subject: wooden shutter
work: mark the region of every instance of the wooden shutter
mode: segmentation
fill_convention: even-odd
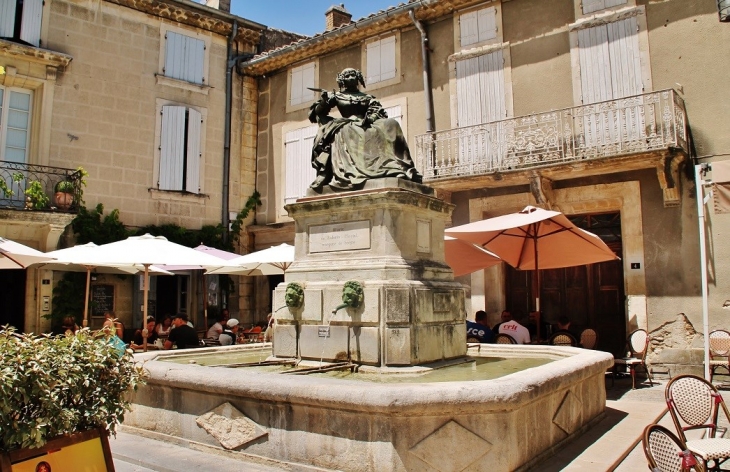
[[[291,69],[290,100],[290,105],[296,105],[314,100],[314,92],[308,89],[308,87],[314,87],[314,74],[315,70],[314,63],[309,63],[302,66]]]
[[[642,94],[643,88],[638,37],[638,23],[636,17],[632,17],[606,25],[609,45],[609,55],[611,62],[611,76],[613,99]]]
[[[285,178],[286,186],[284,194],[285,196],[285,204],[292,203],[297,199],[306,195],[306,190],[316,177],[316,172],[311,163],[312,150],[314,138],[318,129],[317,125],[313,125],[288,132],[285,137],[285,153],[286,157],[285,170]]]
[[[497,11],[495,7],[489,7],[477,11],[478,42],[481,42],[497,38],[497,28],[496,17]]]
[[[395,48],[396,44],[396,36],[391,36],[380,41],[381,45],[380,50],[380,67],[381,81],[387,80],[396,77],[396,59],[395,61],[396,52]]]
[[[14,30],[16,10],[17,0],[0,0],[0,37],[12,38],[14,35]]]
[[[402,110],[400,105],[397,105],[389,107],[383,109],[387,114],[388,118],[395,119],[402,127]],[[405,130],[404,131],[405,134]]]
[[[597,27],[578,30],[578,38],[582,95],[582,102],[586,104],[613,99],[611,80],[607,27],[603,25]]]
[[[478,26],[477,11],[470,12],[460,15],[459,19],[460,35],[460,42],[462,47],[479,42]]]
[[[23,11],[21,24],[20,39],[29,43],[37,47],[40,45],[40,38],[43,0],[23,0]]]
[[[491,53],[463,60],[456,62],[457,74],[457,98],[458,126],[462,127],[500,120],[506,118],[506,108],[504,88],[503,51],[500,49]]]
[[[583,0],[582,4],[583,6],[583,14],[587,14],[616,6],[622,5],[627,3],[627,0]]]
[[[185,183],[185,190],[195,194],[200,193],[200,167],[202,158],[201,153],[201,140],[202,118],[201,113],[194,109],[190,108],[188,112],[187,143],[187,152],[185,166],[185,172],[186,176]]]
[[[185,135],[185,115],[186,109],[182,106],[163,106],[162,111],[160,161],[158,187],[161,190],[182,190],[184,157]]]
[[[6,91],[7,95],[5,105],[4,103],[5,110],[0,110],[0,142],[4,141],[4,149],[2,155],[2,159],[7,161],[24,163],[27,162],[29,141],[30,137],[29,129],[31,118],[31,93],[12,89]]]
[[[204,65],[205,43],[201,40],[171,31],[167,31],[166,37],[165,76],[194,83],[200,84],[204,83],[204,79],[203,75]]]
[[[366,80],[367,84],[377,83],[377,82],[381,81],[381,41],[375,41],[367,44],[366,49],[367,71],[367,78]]]

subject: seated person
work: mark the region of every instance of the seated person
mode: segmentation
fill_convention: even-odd
[[[218,316],[215,323],[209,328],[206,334],[206,338],[213,339],[217,340],[224,329],[224,326],[228,319],[226,314],[228,310],[224,310]]]
[[[63,320],[61,325],[57,325],[52,329],[51,333],[56,336],[71,335],[75,334],[80,328],[76,323],[74,317],[70,316],[66,316]]]
[[[172,327],[172,319],[169,315],[165,315],[162,322],[158,323],[155,329],[156,332],[159,337],[167,337],[169,334]]]
[[[188,319],[187,315],[183,313],[179,313],[173,317],[172,321],[174,326],[164,344],[164,349],[171,349],[175,345],[179,349],[195,347],[199,347],[199,341],[196,330],[188,325]]]
[[[156,322],[154,316],[148,316],[147,319],[146,328],[148,332],[147,341],[148,347],[154,344],[159,337],[155,329]],[[143,349],[144,341],[142,329],[135,330],[135,332],[133,340],[129,346],[133,349]]]
[[[475,339],[481,343],[492,343],[494,339],[494,334],[487,324],[487,315],[485,311],[480,310],[475,313],[475,322],[466,319],[467,329],[467,342],[470,342],[470,339]]]
[[[570,328],[571,322],[569,318],[565,315],[561,315],[558,320],[557,325],[557,329],[554,333],[566,332],[570,334],[575,338],[578,339],[579,336]]]
[[[528,322],[526,326],[532,338],[537,340],[538,338],[537,328],[539,319],[539,325],[540,329],[539,334],[539,339],[548,339],[552,331],[552,327],[542,319],[541,312],[534,311],[529,313],[528,318]]]
[[[239,328],[239,323],[237,319],[231,317],[226,323],[226,327],[218,338],[221,345],[231,345],[236,344],[237,337]]]
[[[102,327],[113,326],[115,329],[115,334],[121,339],[123,339],[124,329],[124,324],[115,317],[115,313],[112,311],[105,311],[104,316],[105,320]]]
[[[507,310],[503,310],[503,311],[500,316],[500,322],[496,324],[492,327],[493,334],[498,334],[499,332],[500,325],[504,322],[512,319],[511,313]]]
[[[499,329],[499,333],[510,335],[519,344],[529,344],[531,341],[528,329],[516,321],[512,319],[511,314],[509,316],[509,320],[500,323]],[[502,315],[504,318],[504,311]]]

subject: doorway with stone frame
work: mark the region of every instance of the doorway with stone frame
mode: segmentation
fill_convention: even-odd
[[[554,325],[562,314],[571,319],[571,330],[578,333],[585,328],[594,328],[599,334],[599,349],[621,356],[625,346],[626,320],[623,269],[621,260],[588,265],[541,271],[542,285],[540,294],[542,317],[544,321]],[[520,271],[507,266],[505,272],[506,306],[517,320],[526,319],[529,312],[534,310],[535,296],[534,289],[537,285],[536,275],[535,271]],[[618,255],[622,255],[621,220],[619,211],[610,213],[586,214],[568,218],[577,226],[596,234]]]

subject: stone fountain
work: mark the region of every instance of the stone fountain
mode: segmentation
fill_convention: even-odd
[[[140,434],[243,454],[261,461],[285,461],[290,470],[401,471],[525,471],[601,418],[605,407],[604,373],[614,363],[611,354],[568,347],[483,345],[467,350],[464,293],[444,261],[443,232],[453,207],[434,196],[430,188],[419,184],[400,132],[391,121],[376,116],[361,124],[365,131],[349,130],[352,124],[321,116],[341,98],[324,95],[312,110],[321,126],[314,146],[317,191],[286,207],[295,224],[296,260],[285,275],[285,282],[275,289],[274,306],[277,320],[273,346],[262,346],[271,359],[293,359],[300,365],[342,364],[390,377],[456,364],[477,357],[500,358],[518,357],[551,359],[551,363],[490,380],[394,384],[264,372],[252,367],[234,369],[165,361],[187,356],[234,355],[262,347],[247,345],[137,355],[150,373],[148,384],[135,393],[133,410],[125,416],[124,425]],[[386,130],[384,139],[395,139],[400,154],[388,161],[388,170],[343,193],[331,189],[349,184],[335,174],[347,164],[326,168],[327,159],[341,159],[338,139],[348,140],[349,149],[361,149],[352,140],[369,130]],[[347,68],[341,75],[344,92],[352,91],[353,72]],[[391,173],[393,161],[405,166]]]

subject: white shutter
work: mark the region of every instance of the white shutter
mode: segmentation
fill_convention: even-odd
[[[613,99],[642,94],[643,90],[638,37],[638,24],[635,16],[624,20],[608,24],[607,29],[611,67],[611,75]]]
[[[597,27],[578,30],[578,39],[582,96],[582,102],[586,104],[613,99],[610,70],[610,62],[607,30],[605,24]]]
[[[506,119],[506,107],[504,87],[503,51],[500,49],[491,53],[463,60],[456,62],[457,74],[457,98],[458,126],[462,127]]]
[[[608,8],[625,4],[627,3],[627,0],[605,0],[605,7]]]
[[[460,15],[460,31],[461,47],[479,42],[477,12],[471,12]]]
[[[311,165],[311,161],[313,141],[317,131],[317,125],[313,125],[288,132],[285,137],[285,153],[286,157],[285,178],[286,186],[284,194],[285,196],[285,204],[291,203],[306,195],[306,190],[316,177],[316,171]]]
[[[477,11],[478,39],[479,42],[490,40],[497,37],[497,26],[496,17],[497,11],[495,7],[489,7]]]
[[[14,35],[14,29],[17,0],[0,0],[0,37],[5,37],[12,38]]]
[[[37,47],[40,45],[40,38],[43,0],[23,0],[23,10],[20,35],[20,39],[29,43]]]
[[[373,84],[381,81],[381,42],[379,41],[368,43],[366,47],[367,71],[367,84]]]
[[[381,45],[380,50],[380,65],[381,81],[387,80],[396,77],[396,62],[395,58],[396,52],[396,36],[391,36],[380,41]]]
[[[605,7],[606,0],[582,0],[583,14],[587,14],[607,8]]]
[[[202,125],[201,121],[202,117],[201,113],[196,110],[191,108],[188,112],[187,145],[187,150],[185,168],[186,180],[185,191],[192,193],[200,193],[200,174],[201,152],[201,133]]]
[[[163,106],[162,111],[161,142],[160,154],[159,185],[159,190],[182,190],[183,172],[183,160],[185,141],[185,107],[179,106]]]
[[[402,127],[402,110],[400,105],[391,106],[391,107],[383,108],[389,118],[396,120]],[[404,131],[405,134],[405,130]]]
[[[195,38],[169,31],[166,35],[165,76],[194,83],[201,84],[204,82],[203,74],[205,45],[203,41]]]
[[[291,69],[290,98],[290,105],[296,105],[314,100],[314,92],[308,89],[308,87],[314,87],[314,74],[315,70],[314,63],[309,63],[302,66]]]

